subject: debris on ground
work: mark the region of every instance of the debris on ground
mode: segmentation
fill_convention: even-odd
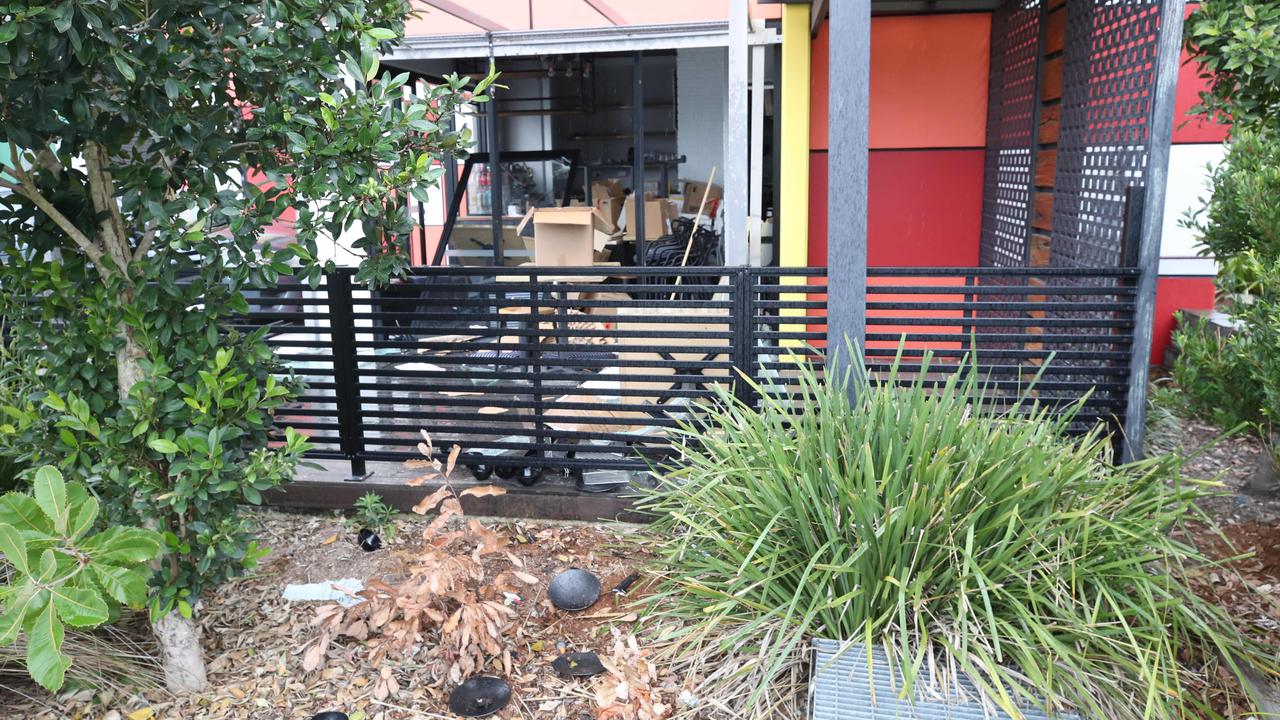
[[[318,604],[283,599],[281,587],[293,584],[359,581],[367,596],[424,577],[421,567],[441,549],[421,539],[433,518],[401,518],[396,538],[377,553],[363,553],[347,536],[340,517],[261,510],[252,512],[262,542],[273,551],[253,575],[228,584],[207,599],[200,621],[212,689],[197,698],[175,699],[159,689],[114,693],[105,704],[91,696],[66,694],[55,699],[27,687],[14,687],[28,698],[0,689],[0,704],[13,714],[41,720],[126,718],[145,710],[153,720],[296,720],[329,710],[372,720],[415,720],[425,717],[448,717],[448,694],[469,675],[493,675],[509,681],[513,693],[506,707],[491,717],[555,719],[610,718],[660,720],[680,690],[675,678],[660,679],[644,662],[644,644],[634,636],[637,616],[628,605],[645,594],[643,581],[632,587],[629,598],[608,593],[583,612],[569,613],[553,607],[545,592],[552,578],[571,568],[588,568],[608,588],[621,583],[646,559],[644,527],[610,523],[559,523],[454,517],[435,529],[448,536],[451,561],[484,575],[454,588],[488,602],[471,621],[471,628],[502,629],[492,655],[465,652],[482,638],[456,636],[449,652],[431,661],[421,655],[399,656],[388,646],[375,663],[368,643],[350,635],[334,636],[314,670],[304,668],[323,628],[316,624]],[[565,678],[550,665],[565,652],[596,652],[608,670],[597,677]],[[422,628],[421,646],[434,643]]]
[[[336,603],[344,607],[350,607],[364,601],[358,594],[364,590],[364,584],[357,578],[343,578],[338,580],[327,580],[315,583],[293,584],[287,584],[282,594],[283,599],[293,602],[319,602]]]

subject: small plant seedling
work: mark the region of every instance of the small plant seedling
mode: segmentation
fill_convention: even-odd
[[[372,492],[367,492],[356,501],[353,514],[349,519],[349,524],[364,530],[366,529],[389,540],[394,538],[396,529],[395,520],[397,513],[396,509],[385,502],[379,494]]]

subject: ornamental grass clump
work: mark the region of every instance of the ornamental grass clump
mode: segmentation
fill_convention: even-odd
[[[665,652],[679,670],[697,678],[686,704],[727,716],[781,717],[797,711],[803,651],[814,636],[886,648],[908,694],[927,663],[970,676],[986,704],[1019,716],[1017,708],[1073,709],[1085,718],[1177,718],[1189,713],[1211,714],[1194,691],[1223,664],[1238,677],[1244,661],[1274,675],[1277,661],[1237,631],[1223,611],[1194,595],[1182,580],[1185,568],[1208,561],[1170,533],[1194,514],[1194,501],[1211,491],[1214,484],[1176,478],[1174,460],[1155,459],[1120,467],[1110,465],[1110,439],[1099,430],[1077,438],[1065,434],[1076,413],[1053,413],[1027,399],[1014,408],[995,404],[975,372],[954,374],[939,387],[936,375],[892,370],[865,384],[866,370],[827,382],[797,359],[789,402],[776,387],[756,387],[764,401],[754,410],[723,390],[699,427],[683,427],[682,457],[640,504],[656,516],[658,591],[647,603],[648,617],[667,628]],[[845,393],[851,382],[858,383],[854,402]]]

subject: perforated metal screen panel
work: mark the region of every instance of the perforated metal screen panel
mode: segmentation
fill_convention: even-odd
[[[813,672],[810,690],[810,718],[816,720],[1008,720],[1011,715],[991,707],[985,707],[978,701],[975,686],[967,678],[945,685],[933,678],[930,667],[926,665],[917,681],[917,687],[911,695],[902,698],[902,678],[889,662],[882,648],[873,648],[869,659],[864,645],[856,644],[844,650],[838,641],[813,640]],[[1075,714],[1051,715],[1036,707],[1023,707],[1021,717],[1027,720],[1075,720]]]
[[[1027,244],[1033,166],[1032,153],[1035,111],[1037,100],[1037,77],[1041,12],[1037,1],[1008,2],[992,15],[991,57],[980,259],[982,266],[1019,267],[1027,263]]]
[[[1070,267],[1117,266],[1123,262],[1127,189],[1144,187],[1146,181],[1161,1],[1155,0],[1068,1],[1066,39],[1063,55],[1063,82],[1061,120],[1057,159],[1050,265]]]

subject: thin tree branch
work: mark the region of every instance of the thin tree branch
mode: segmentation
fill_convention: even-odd
[[[68,236],[93,262],[102,272],[110,272],[103,263],[104,253],[68,218],[40,193],[32,177],[22,166],[16,145],[10,141],[8,145],[13,164],[11,168],[14,175],[21,181],[21,186],[13,186],[16,192],[29,199],[64,231]]]
[[[142,239],[132,255],[135,262],[144,258],[150,249],[157,234],[157,230],[154,226],[146,231]]]

